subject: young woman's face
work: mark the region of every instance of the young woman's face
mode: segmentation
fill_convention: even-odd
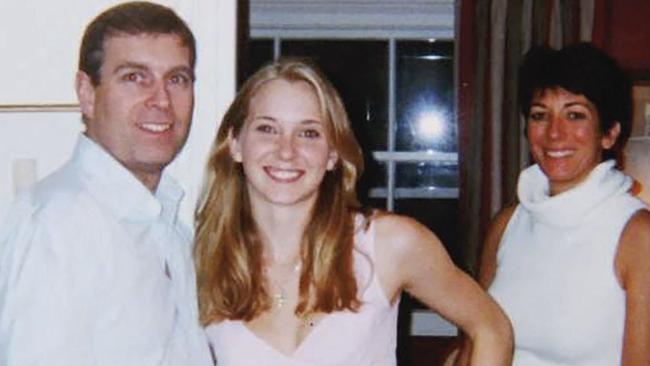
[[[600,132],[599,117],[596,107],[584,95],[577,95],[560,88],[544,90],[534,96],[527,120],[527,133],[531,153],[534,159],[549,180],[551,195],[558,194],[574,187],[584,180],[595,166],[601,162],[603,149],[608,149],[613,147],[621,127],[617,124],[605,134]]]
[[[230,138],[230,149],[234,160],[242,163],[246,178],[248,191],[253,203],[265,202],[280,205],[306,204],[309,208],[316,200],[321,182],[326,171],[333,169],[337,160],[337,154],[330,147],[326,131],[327,127],[320,111],[319,100],[311,85],[303,81],[292,82],[281,79],[276,79],[267,82],[257,91],[251,100],[247,118],[239,136]]]

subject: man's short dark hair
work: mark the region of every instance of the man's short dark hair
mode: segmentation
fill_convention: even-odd
[[[107,38],[120,35],[157,34],[170,34],[177,35],[190,52],[190,65],[194,68],[196,57],[196,51],[195,38],[186,23],[170,8],[157,4],[147,2],[138,1],[124,3],[110,8],[100,14],[87,26],[82,40],[79,57],[79,69],[87,74],[95,86],[100,84],[100,71],[104,58],[104,46]]]

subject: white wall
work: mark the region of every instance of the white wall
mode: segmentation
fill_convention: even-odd
[[[121,1],[111,0],[24,0],[20,1],[0,1],[0,78],[3,82],[0,88],[0,216],[14,195],[16,179],[27,183],[30,179],[30,170],[34,170],[36,180],[40,179],[62,164],[68,157],[74,145],[78,131],[82,128],[79,115],[74,106],[76,102],[73,85],[80,39],[85,25],[102,10]],[[199,191],[207,151],[221,116],[235,92],[236,6],[236,0],[157,0],[156,2],[172,7],[186,20],[196,36],[198,48],[196,98],[193,127],[185,149],[170,168],[173,174],[186,189],[186,198],[181,208],[183,217],[189,224]],[[28,106],[38,106],[43,104],[74,105],[62,112],[42,111],[26,111]]]

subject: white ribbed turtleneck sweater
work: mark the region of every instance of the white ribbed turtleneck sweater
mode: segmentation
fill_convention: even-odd
[[[551,197],[547,179],[538,166],[532,166],[521,173],[518,185],[519,203],[503,235],[497,257],[497,272],[489,291],[501,305],[512,321],[515,335],[515,348],[514,365],[521,366],[579,365],[590,366],[608,366],[620,364],[625,313],[625,294],[616,277],[614,263],[619,238],[627,222],[636,211],[645,207],[642,202],[628,193],[632,183],[630,178],[614,168],[614,160],[598,164],[583,183],[570,190]]]

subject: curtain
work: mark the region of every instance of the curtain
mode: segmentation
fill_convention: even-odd
[[[520,171],[530,164],[525,135],[525,124],[517,109],[517,69],[525,52],[533,45],[545,44],[555,48],[579,41],[591,41],[594,29],[595,10],[602,7],[604,0],[459,0],[457,21],[458,119],[459,123],[460,197],[460,242],[464,267],[471,273],[476,273],[481,245],[490,220],[500,209],[515,202],[516,183]]]

